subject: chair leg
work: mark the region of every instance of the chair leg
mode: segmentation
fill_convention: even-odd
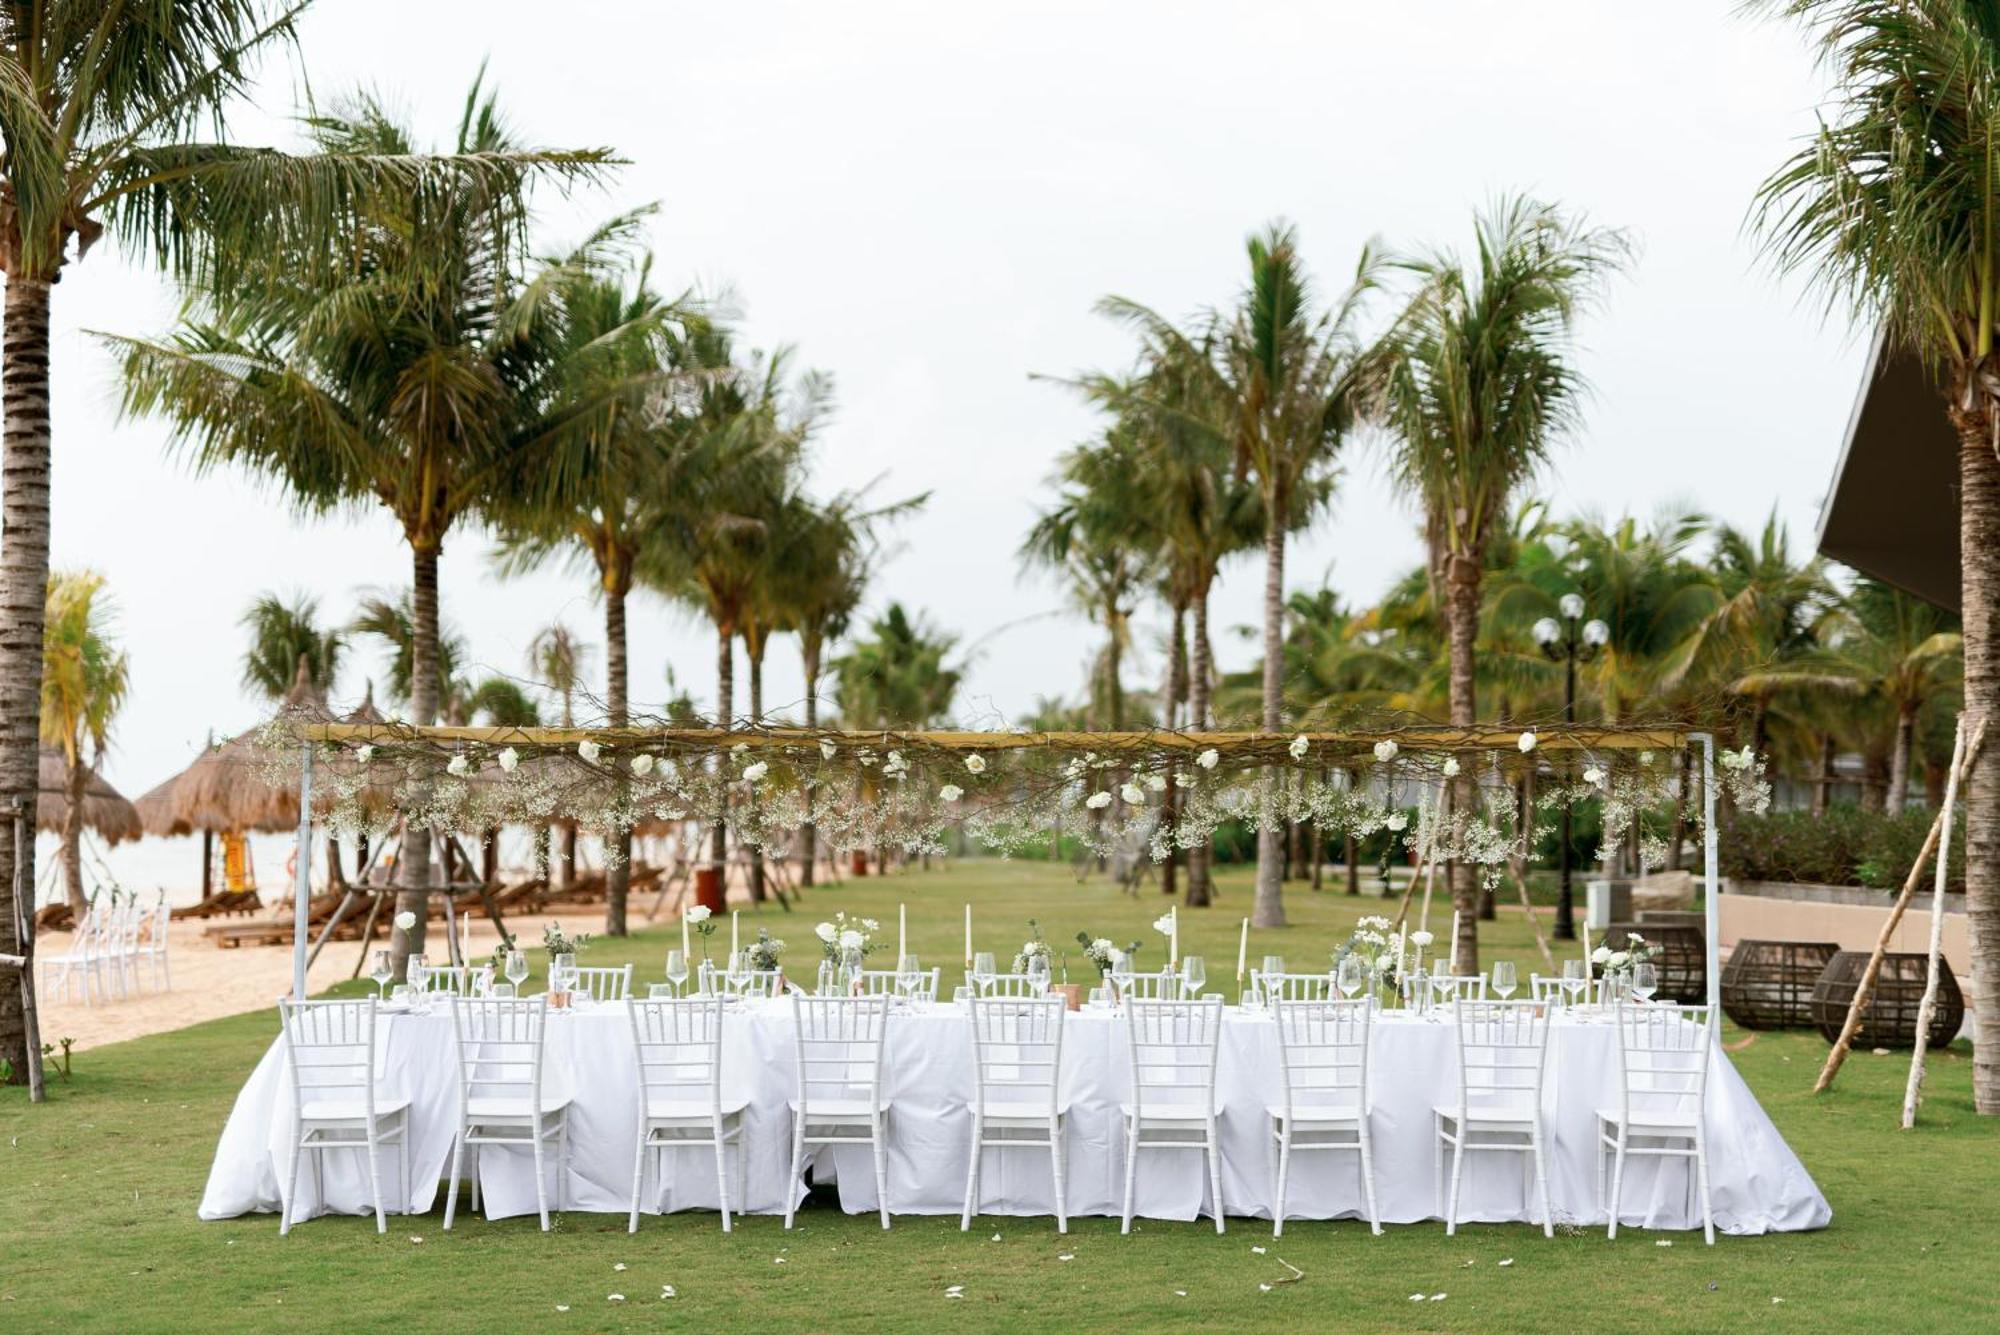
[[[1605,1123],[1600,1116],[1594,1119],[1593,1148],[1594,1170],[1594,1204],[1601,1212],[1605,1207]]]
[[[981,1119],[976,1113],[973,1120],[968,1160],[965,1194],[961,1217],[961,1232],[968,1231],[978,1200],[979,1172],[982,1149],[983,1128]]]
[[[1130,1234],[1133,1211],[1136,1161],[1138,1145],[1139,1122],[1136,1112],[1128,1121],[1126,1132],[1127,1145],[1125,1178],[1123,1196],[1121,1234]]]
[[[535,1127],[531,1142],[540,1230],[547,1232],[550,1228],[547,1200],[547,1179],[545,1166],[544,1139],[539,1127]]]
[[[1615,1240],[1619,1219],[1619,1212],[1622,1201],[1622,1183],[1626,1157],[1627,1131],[1625,1124],[1619,1123],[1614,1152],[1614,1161],[1607,1233],[1607,1238]]]
[[[1441,1218],[1445,1212],[1444,1140],[1442,1114],[1433,1113],[1433,1174],[1435,1201],[1435,1213]]]
[[[326,1195],[324,1177],[324,1150],[316,1148],[312,1151],[312,1163],[316,1198],[320,1204],[320,1208],[324,1210],[326,1202]]]
[[[1359,1127],[1359,1153],[1364,1189],[1372,1235],[1378,1236],[1382,1234],[1373,1173],[1371,1140],[1365,1116]]]
[[[628,1220],[628,1233],[636,1233],[639,1219],[646,1156],[647,1126],[645,1118],[642,1114],[639,1135],[635,1145],[632,1191],[632,1200]]]
[[[1695,1139],[1696,1154],[1695,1159],[1705,1242],[1712,1247],[1715,1241],[1711,1192],[1704,1135],[1698,1130]]]
[[[453,1227],[460,1183],[460,1176],[466,1148],[464,1128],[455,1141],[447,1198],[443,1229],[448,1232]]]
[[[732,1231],[729,1193],[728,1188],[727,1149],[723,1126],[719,1118],[712,1125],[716,1166],[718,1192],[722,1229],[726,1234]]]
[[[1225,1219],[1226,1211],[1223,1196],[1218,1131],[1215,1119],[1212,1114],[1207,1121],[1205,1150],[1210,1180],[1210,1194],[1214,1215],[1216,1232],[1220,1235],[1225,1232]]]
[[[1553,1238],[1553,1219],[1546,1172],[1545,1149],[1541,1132],[1538,1126],[1532,1135],[1533,1156],[1535,1179],[1543,1216],[1543,1229],[1546,1238]]]
[[[1280,1131],[1273,1217],[1273,1238],[1282,1236],[1285,1216],[1291,1143],[1291,1126],[1287,1122]]]
[[[878,1115],[871,1124],[871,1148],[881,1226],[885,1231],[891,1227],[890,1214],[887,1203],[886,1120]]]
[[[1054,1200],[1060,1234],[1067,1234],[1066,1177],[1066,1158],[1061,1117],[1057,1116],[1051,1120],[1051,1151],[1054,1188]]]
[[[793,1227],[797,1202],[796,1193],[802,1178],[803,1166],[802,1162],[804,1129],[804,1111],[802,1107],[800,1111],[794,1118],[790,1171],[785,1187],[785,1215],[784,1226],[788,1231]]]
[[[378,1148],[374,1129],[371,1124],[366,1137],[366,1151],[368,1162],[370,1183],[378,1234],[386,1234],[386,1222],[381,1193],[378,1162]]]
[[[397,1213],[407,1216],[410,1212],[409,1155],[408,1151],[409,1131],[407,1108],[402,1115],[401,1129],[398,1136],[398,1192],[399,1208]]]
[[[298,1142],[298,1133],[295,1131],[288,1172],[287,1190],[281,1200],[281,1236],[286,1236],[297,1213],[297,1198],[300,1163],[302,1150]]]
[[[481,1173],[482,1163],[480,1146],[476,1144],[469,1147],[468,1160],[468,1173],[471,1195],[471,1208],[475,1214],[480,1214],[482,1198],[482,1177]]]
[[[737,1197],[739,1213],[748,1210],[748,1196],[747,1131],[739,1121],[736,1139],[737,1161]]]
[[[1446,1214],[1446,1236],[1454,1236],[1460,1197],[1463,1167],[1470,1135],[1464,1122],[1455,1123],[1457,1139],[1453,1147],[1451,1176]]]

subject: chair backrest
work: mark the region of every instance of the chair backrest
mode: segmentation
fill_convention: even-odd
[[[1531,974],[1531,1000],[1546,1003],[1562,1000],[1564,994],[1562,984],[1563,980],[1558,976]]]
[[[576,979],[574,987],[596,1001],[625,1001],[631,997],[633,965],[629,963],[621,966],[579,967],[575,969]]]
[[[152,912],[148,948],[151,954],[163,955],[167,952],[171,922],[171,908],[162,900]]]
[[[1223,1002],[1219,996],[1196,1001],[1129,999],[1124,1003],[1130,1059],[1133,1103],[1142,1118],[1152,1109],[1193,1104],[1205,1110],[1213,1108],[1216,1066]]]
[[[1158,1001],[1176,1001],[1181,997],[1182,981],[1180,975],[1166,971],[1157,971],[1149,973],[1134,973],[1123,986],[1122,993],[1125,998]]]
[[[967,981],[978,996],[1009,998],[1029,998],[1043,996],[1043,989],[1034,986],[1026,973],[998,973],[983,985],[968,974]]]
[[[628,1000],[639,1079],[642,1113],[656,1098],[707,1102],[716,1116],[721,1114],[721,1053],[723,998],[714,995],[672,999]]]
[[[1620,1036],[1621,1086],[1626,1111],[1700,1111],[1715,1044],[1713,1008],[1705,1006],[1682,1007],[1669,1004],[1636,1005],[1622,1002],[1615,1013]]]
[[[371,1116],[374,1104],[376,998],[361,1000],[311,1001],[279,1000],[285,1063],[290,1076],[294,1115],[302,1117],[305,1104],[318,1101],[360,1102]]]
[[[1447,1003],[1461,997],[1469,1001],[1484,1001],[1487,997],[1487,978],[1483,975],[1458,976],[1452,975],[1422,975],[1429,990],[1431,1001],[1439,1003]],[[1419,975],[1406,975],[1400,989],[1405,1000],[1410,999]]]
[[[1366,997],[1355,1000],[1294,1001],[1278,1000],[1272,1004],[1279,1035],[1283,1097],[1288,1113],[1331,1107],[1351,1109],[1366,1108],[1369,1026],[1374,1003]]]
[[[862,991],[867,995],[900,995],[897,985],[897,972],[893,970],[864,970],[861,975]],[[934,967],[928,970],[919,970],[917,990],[911,995],[926,1000],[935,1001],[941,974],[941,967]]]
[[[721,975],[722,985],[730,991],[747,998],[770,998],[778,995],[782,987],[783,975],[781,969],[752,970],[743,976],[743,982],[739,987],[726,973]]]
[[[880,1098],[883,1043],[889,1004],[888,996],[831,997],[809,996],[795,991],[791,994],[795,1025],[795,1071],[802,1110],[809,1110],[813,1104],[835,1099],[868,1099],[871,1107]]]
[[[1503,1105],[1524,1111],[1539,1110],[1549,1031],[1548,1008],[1533,1000],[1499,1002],[1475,1001],[1460,997],[1452,1002],[1458,1052],[1460,1113],[1471,1107]]]
[[[476,999],[453,993],[449,997],[457,1048],[461,1113],[471,1099],[493,1097],[527,1099],[530,1107],[539,1107],[548,1009],[546,993],[525,999]]]
[[[977,1079],[973,1106],[982,1114],[990,1102],[1031,1103],[1054,1117],[1058,1104],[1062,1036],[1067,1003],[1063,997],[975,997],[968,1006]]]
[[[1329,973],[1317,974],[1299,974],[1293,973],[1266,975],[1257,970],[1251,970],[1251,983],[1254,993],[1268,1006],[1280,1001],[1325,1001],[1335,996],[1333,975]]]
[[[492,965],[470,966],[439,965],[428,968],[424,989],[428,993],[447,993],[463,995],[475,995],[490,988],[493,977]]]
[[[126,955],[138,955],[141,950],[141,937],[150,919],[150,913],[134,900],[128,903],[122,911],[118,932],[118,948],[120,953]]]

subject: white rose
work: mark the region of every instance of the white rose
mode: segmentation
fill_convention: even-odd
[[[1386,817],[1384,824],[1386,828],[1393,832],[1401,832],[1407,827],[1408,819],[1406,813],[1398,811],[1393,813]]]
[[[870,918],[863,918],[861,921],[863,926],[868,930],[872,932],[878,930],[880,925],[877,920]]]
[[[1593,786],[1603,786],[1606,776],[1605,772],[1601,767],[1591,766],[1584,769],[1582,776],[1585,782]]]
[[[1093,952],[1103,954],[1108,956],[1115,953],[1116,949],[1114,945],[1109,939],[1099,938],[1092,941],[1091,948]]]
[[[518,753],[515,748],[509,747],[502,750],[497,757],[498,766],[506,773],[512,773],[516,771],[519,761]]]
[[[1534,732],[1530,731],[1521,733],[1517,741],[1517,746],[1520,752],[1525,754],[1533,751],[1537,744],[1537,738]]]
[[[397,912],[393,920],[395,928],[406,933],[415,927],[417,920],[414,911],[404,910]]]
[[[1420,930],[1410,934],[1410,942],[1419,949],[1430,945],[1434,939],[1433,934],[1427,931]]]
[[[1144,791],[1136,784],[1129,781],[1121,786],[1120,795],[1128,805],[1141,805],[1144,800]]]
[[[767,762],[757,761],[744,768],[742,775],[743,779],[754,784],[762,780],[768,772],[768,766]]]
[[[862,933],[856,930],[850,929],[839,933],[838,940],[840,947],[845,950],[859,950],[865,941]]]
[[[1171,934],[1174,920],[1170,913],[1159,917],[1152,924],[1154,930],[1163,935]]]
[[[1461,766],[1459,760],[1455,757],[1447,757],[1443,764],[1442,771],[1445,777],[1449,778],[1458,776],[1461,772]]]
[[[1308,737],[1304,734],[1298,734],[1289,744],[1287,750],[1293,759],[1303,759],[1308,753],[1310,744]]]
[[[1112,945],[1108,950],[1108,960],[1115,967],[1123,962],[1126,957],[1124,951]]]
[[[821,922],[816,926],[815,931],[817,935],[823,942],[832,943],[837,939],[838,933],[831,922]]]
[[[1609,966],[1614,969],[1621,969],[1628,964],[1630,957],[1628,953],[1623,951],[1617,951],[1610,954],[1608,961]]]
[[[1098,791],[1090,795],[1085,802],[1085,806],[1092,810],[1101,810],[1111,805],[1112,795],[1107,791]]]
[[[356,749],[356,758],[363,764],[369,763],[375,753],[376,747],[371,744],[365,744]]]
[[[975,775],[984,773],[987,768],[987,762],[985,758],[977,753],[966,756],[965,763],[966,770]]]
[[[1196,758],[1197,765],[1206,770],[1213,770],[1219,762],[1219,751],[1214,748],[1209,748],[1202,751]]]
[[[642,777],[648,775],[653,771],[655,764],[655,758],[649,754],[641,754],[634,757],[630,763],[630,770],[634,775]]]
[[[461,753],[454,755],[448,763],[447,768],[448,773],[455,776],[462,776],[467,774],[470,769],[469,757]]]
[[[942,800],[948,803],[957,803],[963,795],[963,790],[955,784],[946,784],[940,790],[939,795]]]
[[[1164,775],[1158,773],[1148,776],[1146,783],[1147,788],[1154,792],[1164,792],[1167,786],[1167,781]]]
[[[577,746],[577,754],[588,763],[593,764],[597,763],[601,754],[600,744],[588,739],[579,742]]]
[[[1628,943],[1635,946],[1644,944],[1645,940],[1641,934],[1628,932]]]
[[[1395,758],[1399,751],[1398,745],[1394,740],[1386,739],[1375,743],[1373,750],[1374,758],[1379,762],[1385,763]]]
[[[1612,953],[1607,946],[1599,946],[1593,952],[1591,958],[1593,963],[1604,964],[1610,960]]]
[[[836,743],[826,737],[819,740],[819,750],[824,760],[832,761],[838,750]]]

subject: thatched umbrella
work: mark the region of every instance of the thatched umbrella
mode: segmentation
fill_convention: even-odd
[[[87,773],[83,805],[83,822],[109,844],[138,839],[144,831],[141,818],[133,803],[116,791],[94,768]],[[66,759],[59,750],[45,746],[40,749],[37,829],[43,832],[61,832],[69,809]]]
[[[267,776],[268,757],[259,744],[260,726],[203,751],[184,771],[146,795],[150,827],[163,830],[227,832],[281,832],[298,826],[298,790],[290,784],[273,783]],[[311,681],[302,656],[298,672],[277,713],[280,718],[319,722],[332,721],[323,695]]]

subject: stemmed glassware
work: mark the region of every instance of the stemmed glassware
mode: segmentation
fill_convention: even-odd
[[[1189,955],[1182,959],[1182,975],[1183,997],[1187,999],[1198,999],[1206,982],[1205,960],[1199,955]]]
[[[914,996],[921,984],[921,975],[919,959],[915,954],[906,954],[898,957],[896,977],[896,986],[906,1006],[913,1003]]]
[[[669,950],[666,958],[665,971],[667,979],[673,984],[677,995],[681,994],[689,974],[687,957],[684,951],[677,948]]]
[[[406,965],[406,982],[411,989],[411,999],[413,1007],[420,1010],[425,1009],[425,994],[429,973],[423,954],[415,953],[408,957]]]
[[[1584,960],[1570,959],[1563,962],[1562,988],[1566,998],[1566,1004],[1573,1007],[1578,1004],[1578,998],[1583,995],[1589,984],[1589,964]]]
[[[732,991],[741,994],[749,982],[750,970],[748,952],[738,950],[730,952],[727,962],[727,976],[729,985]]]
[[[1038,994],[1046,994],[1050,981],[1050,968],[1048,959],[1041,955],[1033,955],[1027,961],[1026,972],[1031,992]]]
[[[975,954],[971,975],[980,993],[986,992],[990,987],[997,973],[995,958],[992,952],[979,952]]]
[[[516,947],[508,952],[504,965],[504,975],[514,987],[517,997],[521,986],[529,977],[530,967],[525,953]]]
[[[1658,987],[1658,972],[1654,963],[1642,961],[1634,966],[1631,977],[1630,992],[1642,1002],[1651,1000]]]
[[[1282,979],[1286,971],[1284,958],[1274,955],[1263,956],[1261,976],[1266,980],[1278,980],[1270,984],[1270,988],[1282,988]]]
[[[1116,989],[1115,997],[1122,997],[1128,994],[1133,974],[1133,964],[1129,953],[1121,953],[1111,967],[1110,976]]]
[[[390,950],[382,949],[374,952],[374,963],[370,978],[378,984],[378,999],[386,998],[386,986],[393,978],[392,955]]]
[[[1495,995],[1504,1001],[1510,998],[1517,989],[1518,983],[1516,965],[1513,961],[1502,960],[1495,963],[1492,968],[1491,985]]]
[[[1351,953],[1342,957],[1336,971],[1336,987],[1344,997],[1350,1000],[1365,986],[1367,966],[1360,956]]]

